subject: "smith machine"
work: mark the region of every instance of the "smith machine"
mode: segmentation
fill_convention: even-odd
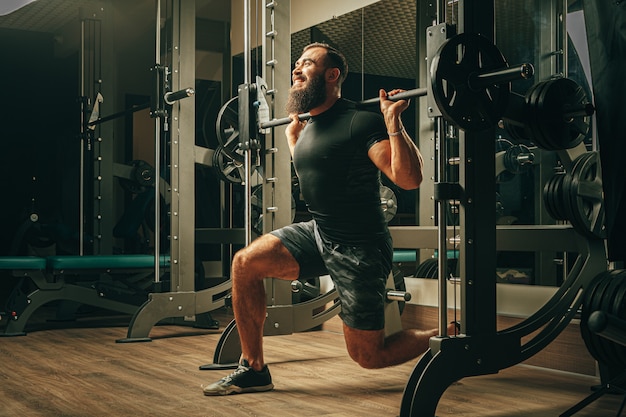
[[[511,92],[511,81],[533,77],[533,65],[527,64],[510,67],[492,40],[494,36],[494,2],[485,0],[458,0],[458,21],[453,24],[441,22],[427,29],[428,86],[406,92],[403,98],[427,96],[428,116],[434,118],[439,164],[435,187],[439,227],[408,227],[392,228],[395,246],[411,248],[438,248],[440,335],[431,339],[430,349],[417,364],[407,383],[401,405],[400,416],[434,416],[439,399],[450,384],[465,377],[490,374],[528,359],[549,344],[567,325],[577,313],[582,302],[582,292],[597,274],[606,270],[600,169],[597,153],[588,152],[583,142],[594,110],[580,86],[565,77],[539,82],[523,96]],[[220,162],[234,182],[245,182],[248,197],[251,190],[250,173],[254,166],[264,165],[263,197],[281,195],[278,185],[276,155],[283,155],[283,165],[289,166],[280,137],[273,128],[289,123],[289,119],[268,119],[282,93],[276,96],[276,85],[267,86],[262,78],[251,84],[247,65],[246,79],[239,89],[239,95],[223,107],[217,122]],[[512,137],[531,140],[543,149],[557,151],[564,169],[543,189],[545,203],[556,218],[570,223],[551,226],[495,226],[495,173],[504,166],[516,166],[528,162],[528,152],[504,152],[497,158],[485,149],[492,149],[497,124],[505,127]],[[496,249],[504,251],[551,251],[577,254],[561,286],[546,304],[524,321],[510,328],[496,331]],[[339,309],[333,290],[301,305],[278,301],[282,290],[269,280],[268,305],[264,335],[286,334],[314,327],[337,313]],[[454,337],[446,334],[447,313],[446,253],[456,239],[447,237],[446,208],[452,201],[459,205],[460,238],[456,244],[459,251],[462,334]],[[289,58],[275,59],[279,51],[277,33],[288,33],[289,2],[270,2],[264,6],[274,27],[263,31],[271,42],[263,43],[265,70],[270,67],[272,83],[276,82],[277,68],[285,66]],[[234,366],[241,352],[235,324],[228,325],[216,347],[213,364],[200,366],[204,369]],[[459,154],[451,156],[446,141],[446,133],[451,125],[458,130]],[[459,182],[449,182],[445,170],[451,160],[459,167]],[[290,204],[269,205],[264,201],[263,215],[271,217]],[[249,35],[249,3],[245,2],[246,40]],[[445,2],[437,2],[438,16],[444,16]],[[378,103],[376,98],[358,103],[364,106]],[[265,133],[271,134],[270,140],[260,140]]]

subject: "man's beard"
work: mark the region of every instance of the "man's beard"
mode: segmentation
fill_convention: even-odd
[[[320,105],[325,101],[327,96],[325,86],[324,74],[322,72],[319,76],[312,78],[304,89],[290,89],[288,99],[286,106],[286,110],[288,114],[299,114],[307,112]]]

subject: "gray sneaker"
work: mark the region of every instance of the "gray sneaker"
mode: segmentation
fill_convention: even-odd
[[[237,393],[260,392],[272,390],[274,386],[272,383],[271,376],[267,364],[262,370],[258,372],[251,368],[245,359],[235,371],[231,374],[214,383],[210,384],[206,386],[202,386],[204,394],[208,396],[227,395]]]

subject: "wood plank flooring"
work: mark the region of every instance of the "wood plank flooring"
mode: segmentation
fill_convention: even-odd
[[[127,327],[112,320],[89,320],[69,327],[46,325],[24,337],[0,338],[0,417],[65,416],[69,417],[114,416],[194,416],[351,417],[371,417],[398,416],[403,390],[415,363],[379,370],[363,370],[350,360],[346,353],[342,334],[325,330],[264,338],[266,355],[276,387],[273,392],[219,397],[203,397],[200,385],[218,379],[231,371],[200,371],[198,366],[210,362],[221,331],[202,330],[176,326],[157,326],[151,332],[152,342],[119,344],[114,341],[126,336]],[[466,378],[448,388],[439,402],[437,416],[557,417],[590,393],[590,387],[600,381],[593,377],[525,365],[518,365],[494,375]],[[622,399],[621,395],[605,395],[578,413],[577,417],[615,417]],[[228,324],[228,317],[220,317],[222,325]]]

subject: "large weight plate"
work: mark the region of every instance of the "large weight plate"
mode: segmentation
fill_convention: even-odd
[[[236,184],[241,184],[245,175],[245,169],[243,162],[233,159],[227,154],[222,146],[219,146],[214,152],[212,160],[212,167],[217,176],[224,181]]]
[[[626,319],[624,315],[624,311],[626,292],[626,277],[624,274],[625,271],[622,270],[613,278],[620,281],[620,285],[617,290],[613,299],[613,303],[608,312],[621,319]],[[622,368],[626,366],[626,347],[621,345],[616,345],[616,349],[618,353],[622,366]]]
[[[607,361],[603,338],[591,332],[587,325],[590,314],[600,308],[604,294],[610,280],[610,271],[605,271],[594,278],[588,289],[585,290],[583,307],[581,317],[581,335],[589,351],[596,360],[601,361]]]
[[[548,138],[544,136],[540,124],[537,104],[544,90],[548,87],[552,80],[548,80],[534,85],[529,91],[526,96],[526,119],[528,134],[531,140],[538,146],[543,149],[550,150],[555,150],[554,144]]]
[[[239,124],[238,107],[238,97],[234,97],[227,102],[219,111],[216,122],[216,135],[219,143],[222,148],[222,152],[232,159],[242,164],[245,158],[240,146]]]
[[[472,74],[501,70],[507,68],[508,64],[496,46],[484,36],[478,34],[462,33],[451,38],[442,45],[437,53],[433,58],[430,69],[432,87],[434,98],[443,116],[448,120],[467,131],[480,131],[495,126],[501,118],[507,105],[511,87],[510,82],[486,86],[479,89],[472,89],[468,82]]]
[[[558,208],[557,189],[558,184],[560,175],[556,174],[548,180],[545,184],[543,190],[543,199],[545,208],[548,213],[553,219],[558,220],[563,220],[560,215]]]
[[[599,152],[589,152],[580,156],[577,160],[572,171],[571,180],[569,187],[566,191],[569,195],[571,208],[573,217],[571,220],[573,227],[582,234],[591,238],[606,238],[604,202]]]
[[[606,279],[609,281],[600,305],[600,310],[610,314],[612,314],[611,310],[617,293],[622,281],[617,274],[613,273]],[[617,344],[605,338],[599,337],[603,338],[604,352],[608,360],[617,365],[623,367],[624,363],[621,357],[620,351]]]
[[[567,78],[554,79],[548,84],[540,96],[537,105],[536,113],[538,116],[539,126],[544,135],[550,142],[555,150],[570,149],[582,142],[589,130],[589,116],[583,115],[566,116],[567,112],[583,108],[588,102],[585,92],[575,81]]]

